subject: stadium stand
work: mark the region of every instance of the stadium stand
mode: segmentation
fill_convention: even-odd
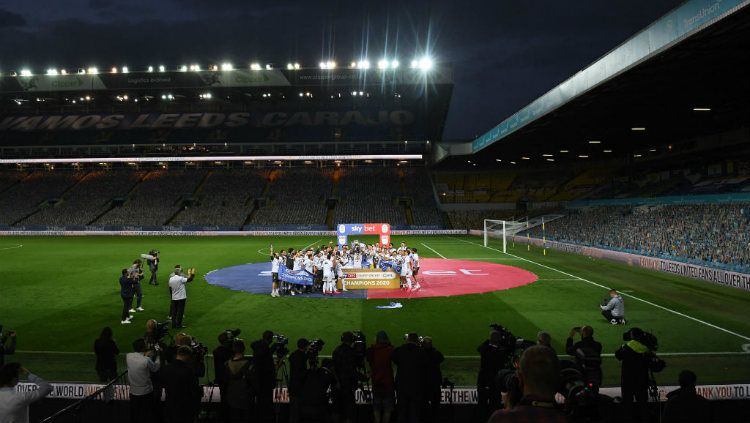
[[[271,182],[268,194],[268,202],[256,212],[252,220],[253,224],[271,225],[286,224],[311,224],[322,225],[326,223],[327,207],[325,202],[331,193],[332,185],[332,170],[308,169],[300,168],[293,171],[286,169],[275,169],[269,177]]]
[[[404,170],[403,177],[403,185],[405,194],[412,198],[412,224],[416,226],[432,226],[436,225],[443,226],[445,220],[438,208],[432,183],[429,173],[423,168],[409,168]]]
[[[401,185],[400,176],[396,168],[363,168],[361,169],[345,169],[340,172],[340,178],[338,184],[338,193],[340,200],[335,209],[335,217],[337,222],[388,222],[394,226],[407,224],[404,208],[397,203]]]
[[[720,204],[596,207],[571,210],[568,215],[547,225],[546,233],[547,239],[613,249],[688,262],[701,265],[708,265],[738,271],[750,272],[750,203]],[[538,237],[542,236],[541,228],[532,228],[531,235]]]
[[[157,170],[149,172],[133,190],[123,204],[115,207],[97,220],[94,224],[101,225],[164,225],[180,208],[180,200],[191,196],[206,175],[207,171],[196,169],[194,170]]]
[[[69,189],[82,178],[83,174],[76,172],[58,172],[36,171],[25,177],[17,183],[13,183],[13,175],[8,179],[12,185],[0,195],[0,225],[13,225],[38,210],[44,203],[55,202]]]
[[[254,207],[252,200],[260,196],[267,182],[267,172],[250,169],[222,169],[211,171],[205,181],[199,188],[191,204],[185,205],[183,210],[169,223],[173,225],[192,225],[230,227],[241,227],[252,211]]]

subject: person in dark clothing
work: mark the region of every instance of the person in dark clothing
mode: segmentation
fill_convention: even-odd
[[[150,276],[149,285],[158,285],[157,276],[158,267],[159,263],[159,251],[151,251],[150,254],[151,258],[147,260],[147,264],[149,268],[150,272]]]
[[[113,339],[113,333],[111,327],[105,327],[102,331],[99,338],[94,342],[94,350],[96,357],[96,361],[95,368],[100,382],[105,383],[109,382],[117,377],[117,366],[116,357],[120,352],[116,344]]]
[[[198,414],[203,393],[193,369],[189,363],[192,358],[193,353],[189,346],[181,346],[177,351],[176,360],[161,369],[161,379],[165,393],[165,410],[167,423],[193,423]]]
[[[237,338],[232,344],[233,357],[225,363],[228,377],[226,391],[228,409],[231,423],[245,423],[251,421],[252,411],[252,399],[257,386],[256,374],[254,370],[252,360],[244,356],[245,348],[245,343]]]
[[[601,386],[602,381],[601,358],[602,345],[593,339],[594,329],[590,326],[584,326],[579,328],[572,328],[566,342],[566,353],[575,358],[576,367],[582,374],[586,383],[591,383],[597,386]],[[579,332],[581,337],[580,341],[574,343],[574,338]]]
[[[258,377],[258,389],[255,394],[254,400],[258,417],[258,421],[265,422],[271,421],[273,416],[273,393],[276,383],[276,368],[273,355],[270,347],[273,341],[274,332],[267,330],[262,333],[262,338],[253,342],[250,347],[253,349],[253,361]]]
[[[439,410],[441,402],[442,392],[441,388],[442,380],[442,376],[441,365],[444,360],[444,356],[439,350],[435,349],[432,342],[432,338],[425,336],[422,340],[422,346],[425,352],[426,358],[425,401],[425,411],[427,421],[435,422],[439,420]]]
[[[222,417],[222,421],[229,421],[229,412],[226,400],[226,390],[229,377],[228,369],[226,363],[233,358],[232,344],[229,340],[226,330],[218,336],[219,346],[213,350],[214,370],[215,379],[214,382],[219,388],[221,402],[220,413]]]
[[[357,388],[359,377],[357,369],[357,355],[353,347],[355,337],[353,333],[348,331],[341,334],[341,344],[332,352],[333,368],[338,383],[334,398],[334,407],[341,421],[347,422],[353,419],[355,408],[355,392]]]
[[[0,325],[0,367],[4,366],[5,360],[5,355],[11,355],[15,353],[17,337],[15,331],[9,331],[7,334],[3,333],[3,327],[4,326]]]
[[[387,334],[383,331],[379,331],[376,335],[376,343],[369,347],[366,351],[366,357],[371,370],[373,414],[373,419],[374,423],[389,423],[394,407],[394,379],[392,361],[392,356],[394,348],[390,342]]]
[[[711,421],[710,408],[707,400],[696,392],[696,388],[697,378],[694,372],[687,370],[683,370],[679,375],[679,382],[680,388],[667,394],[667,401],[663,412],[662,419],[663,423],[702,423]]]
[[[419,344],[419,336],[415,333],[409,333],[404,344],[394,349],[392,357],[397,369],[395,383],[397,396],[398,416],[398,422],[418,423],[420,419],[422,406],[424,401],[427,358],[425,352]]]
[[[301,404],[300,411],[300,415],[301,421],[308,423],[325,423],[329,422],[330,414],[329,406],[330,400],[329,393],[335,386],[337,382],[334,374],[332,370],[334,360],[327,358],[322,360],[320,367],[309,371],[303,385],[300,400]]]
[[[477,349],[480,355],[480,367],[477,380],[477,398],[480,416],[478,420],[484,421],[496,410],[500,408],[501,400],[501,395],[500,388],[496,382],[498,372],[505,367],[512,352],[501,345],[501,333],[495,330],[490,332],[489,339],[483,342]]]
[[[649,368],[650,362],[656,356],[641,342],[644,337],[643,331],[639,328],[630,328],[631,339],[615,352],[615,356],[621,363],[621,383],[623,411],[628,421],[647,421],[648,388],[650,381]]]
[[[307,349],[310,343],[306,338],[300,338],[297,342],[297,350],[290,354],[289,359],[290,370],[288,391],[289,395],[289,403],[290,423],[295,423],[299,421],[300,411],[300,398],[306,377],[309,370],[308,367],[309,360],[308,359]]]
[[[128,269],[123,269],[119,280],[120,286],[120,292],[123,303],[123,307],[121,315],[121,324],[130,324],[133,317],[130,313],[134,296],[135,296],[136,286],[137,282],[131,278]]]

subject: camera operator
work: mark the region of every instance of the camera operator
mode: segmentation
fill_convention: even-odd
[[[191,349],[191,359],[187,362],[190,367],[198,378],[205,376],[206,371],[205,356],[207,353],[207,348],[191,336],[185,333],[179,333],[174,336],[174,341],[171,345],[167,347],[165,354],[166,360],[165,358],[166,363],[173,363],[177,358],[177,352],[182,346]]]
[[[229,380],[229,375],[227,366],[227,362],[232,359],[234,354],[232,349],[233,341],[231,335],[232,331],[225,331],[218,335],[219,346],[214,349],[212,353],[214,362],[214,372],[215,378],[214,382],[219,388],[221,403],[221,411],[223,421],[228,421],[229,417],[228,412],[228,407],[226,399],[227,393],[227,384]]]
[[[680,388],[667,394],[668,399],[663,411],[662,420],[665,423],[697,423],[710,422],[711,418],[710,407],[707,400],[696,392],[697,375],[693,372],[688,370],[684,370],[680,372],[678,380]]]
[[[257,387],[257,375],[253,366],[252,360],[244,356],[245,346],[243,340],[235,339],[232,343],[232,357],[224,365],[228,377],[227,384],[224,395],[227,396],[226,400],[229,410],[229,421],[234,422],[249,422],[252,414],[252,403],[253,395]]]
[[[442,393],[441,386],[443,379],[441,369],[441,365],[444,360],[444,356],[441,352],[434,348],[431,337],[425,336],[422,340],[421,344],[425,352],[426,358],[426,389],[425,393],[426,419],[433,422],[439,420],[439,410],[441,402]]]
[[[621,295],[616,292],[616,290],[612,289],[609,292],[610,300],[604,305],[600,305],[604,318],[613,325],[626,323],[624,316],[624,301]]]
[[[182,276],[182,268],[176,267],[173,275],[168,281],[171,292],[171,299],[173,307],[171,309],[172,314],[171,318],[172,324],[172,328],[183,328],[183,318],[185,309],[185,305],[187,297],[186,284],[192,281],[195,276],[195,268],[189,268],[187,272],[187,277]]]
[[[158,285],[157,276],[158,267],[159,263],[159,258],[160,252],[156,250],[151,250],[148,255],[151,257],[147,259],[147,264],[149,268],[151,276],[150,275],[149,285]]]
[[[134,260],[130,268],[128,268],[128,276],[133,280],[133,284],[135,291],[135,296],[137,301],[137,305],[135,309],[131,308],[128,312],[133,313],[137,311],[145,311],[142,307],[142,293],[141,282],[144,277],[141,260],[137,259],[138,260]]]
[[[477,349],[480,355],[480,367],[477,380],[477,397],[481,420],[485,420],[491,413],[500,408],[500,403],[501,395],[499,387],[496,382],[496,377],[499,371],[504,368],[512,352],[506,348],[501,344],[501,333],[497,330],[492,330],[489,335],[489,339],[483,342]]]
[[[193,423],[198,414],[203,393],[194,370],[193,351],[189,346],[182,345],[177,350],[175,360],[165,366],[161,371],[161,378],[165,394],[165,409],[168,423]]]
[[[130,403],[131,421],[144,422],[150,422],[156,415],[157,404],[151,377],[151,373],[157,372],[160,368],[161,362],[159,356],[155,354],[155,350],[146,350],[146,344],[145,340],[141,338],[133,342],[133,352],[126,354],[126,361],[128,372],[128,381],[130,388]]]
[[[348,331],[341,334],[341,344],[332,352],[333,368],[338,383],[334,398],[334,408],[341,421],[347,422],[353,419],[355,403],[355,393],[360,378],[357,371],[357,354],[353,347],[356,338],[352,332]]]
[[[517,376],[523,391],[523,396],[517,405],[510,409],[496,410],[487,423],[514,422],[538,422],[563,423],[567,422],[566,414],[556,405],[555,396],[560,380],[560,362],[552,349],[542,345],[536,345],[526,349],[521,356]]]
[[[395,382],[397,395],[398,415],[399,422],[419,423],[424,402],[427,355],[420,345],[419,336],[415,333],[409,333],[406,337],[406,342],[394,350],[392,357],[397,369]]]
[[[300,416],[301,420],[310,423],[328,423],[330,414],[329,409],[330,398],[329,394],[334,388],[337,382],[333,370],[333,360],[328,358],[324,358],[319,367],[310,370],[303,384],[300,401],[301,403]]]
[[[371,370],[372,391],[373,421],[376,423],[389,423],[394,407],[394,380],[392,362],[392,356],[394,348],[390,342],[387,333],[381,330],[376,335],[376,342],[366,350],[366,357]]]
[[[622,402],[625,415],[629,421],[646,421],[647,417],[648,391],[650,383],[650,376],[649,372],[652,368],[654,360],[658,360],[652,350],[646,345],[648,341],[645,333],[639,328],[635,327],[626,332],[622,337],[626,342],[615,353],[615,357],[622,362],[621,371]]]
[[[17,340],[15,331],[8,331],[7,336],[3,331],[3,327],[4,326],[0,325],[0,367],[4,366],[5,355],[11,355],[15,353],[16,345]]]
[[[566,354],[575,357],[576,367],[584,377],[584,381],[588,384],[593,384],[598,387],[601,386],[602,380],[601,357],[602,345],[593,339],[594,331],[591,326],[585,326],[581,327],[575,327],[570,330],[569,336],[566,341]],[[581,340],[577,342],[573,342],[576,334],[580,334]]]
[[[289,396],[289,402],[290,422],[295,423],[299,421],[300,409],[300,397],[304,384],[305,379],[309,370],[308,367],[309,359],[307,349],[311,342],[304,338],[300,338],[297,342],[297,349],[289,355],[290,374],[288,390]]]
[[[29,405],[44,398],[52,392],[53,388],[47,381],[33,374],[23,367],[18,363],[9,363],[0,367],[0,422],[17,423],[29,422]],[[27,375],[29,382],[35,385],[35,389],[18,391],[17,387],[21,375]]]
[[[253,349],[253,360],[256,371],[258,375],[258,388],[254,400],[257,407],[257,412],[260,421],[267,422],[271,420],[273,415],[273,394],[276,383],[276,368],[271,348],[274,334],[271,330],[267,330],[262,333],[262,338],[253,342],[250,347]]]

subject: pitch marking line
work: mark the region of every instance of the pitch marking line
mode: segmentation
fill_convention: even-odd
[[[637,297],[631,294],[623,293],[623,295],[650,305],[657,308],[661,309],[705,325],[740,338],[745,340],[750,341],[750,337],[745,336],[733,331],[726,329],[705,321],[696,318],[680,312]],[[539,266],[551,270],[601,288],[609,290],[610,288],[600,284],[543,264],[509,253],[504,253],[500,250],[490,247],[486,247],[481,244],[456,238],[456,240],[467,243],[480,246],[485,248],[499,252]]]
[[[422,243],[422,245],[430,250],[439,256],[444,259],[448,259],[446,257],[441,254],[433,248],[428,245],[424,243]]]
[[[0,250],[8,250],[21,248],[24,246],[21,244],[17,244],[13,245],[4,247],[0,247]]]

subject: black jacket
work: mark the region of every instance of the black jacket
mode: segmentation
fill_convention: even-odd
[[[427,371],[427,357],[424,349],[417,345],[412,343],[406,343],[394,349],[392,359],[397,368],[395,383],[396,389],[399,395],[420,396],[424,394]]]
[[[503,347],[491,345],[488,339],[480,345],[477,350],[480,354],[480,367],[477,381],[477,385],[481,387],[485,387],[494,385],[496,377],[499,371],[504,368],[510,356],[510,351]]]
[[[579,371],[581,371],[586,381],[601,385],[602,376],[601,367],[601,357],[602,345],[591,337],[587,337],[583,338],[579,341],[574,343],[572,338],[568,337],[566,343],[566,353],[575,358],[576,364]]]
[[[426,380],[427,388],[434,390],[435,388],[439,389],[442,382],[442,378],[441,365],[444,360],[443,354],[435,348],[425,348],[426,362]]]
[[[290,354],[289,359],[290,372],[289,377],[289,394],[294,397],[301,395],[302,390],[308,371],[308,359],[307,354],[303,351],[297,350]]]
[[[213,350],[213,355],[215,375],[215,382],[219,385],[225,385],[229,378],[229,374],[227,370],[226,363],[232,358],[233,354],[231,350],[225,345],[221,345]]]
[[[621,381],[623,388],[638,389],[647,389],[649,382],[649,366],[655,355],[639,342],[630,340],[627,344],[622,345],[615,353],[615,357],[622,362],[621,369]]]
[[[356,353],[352,346],[342,343],[333,351],[332,356],[334,366],[333,370],[341,388],[344,389],[355,390],[358,382],[356,364],[357,358]]]
[[[114,341],[110,339],[105,340],[101,339],[97,339],[94,344],[94,348],[96,359],[95,369],[98,371],[112,370],[116,373],[117,366],[116,357],[120,352]]]
[[[328,390],[336,385],[336,380],[332,371],[325,368],[320,367],[309,372],[304,382],[302,389],[301,404],[304,406],[316,407],[327,406],[329,402]]]
[[[707,400],[703,397],[697,394],[694,389],[685,389],[681,388],[667,394],[667,401],[664,409],[662,422],[667,423],[702,423],[711,421],[710,408]]]
[[[160,374],[160,379],[163,387],[166,393],[165,406],[165,410],[169,423],[192,423],[197,415],[199,409],[202,396],[202,390],[193,369],[189,364],[180,360],[176,360],[162,368]]]
[[[262,340],[257,340],[250,345],[253,351],[253,360],[258,375],[260,387],[262,389],[272,389],[276,383],[276,377],[274,359],[269,345]]]

